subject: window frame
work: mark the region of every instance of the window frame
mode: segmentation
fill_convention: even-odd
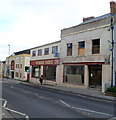
[[[72,56],[72,51],[73,47],[72,49],[72,43],[67,43],[67,56]],[[69,45],[70,45],[70,46],[69,47]]]
[[[33,50],[32,53],[32,57],[36,56],[36,50]]]
[[[44,55],[49,55],[49,48],[44,48]]]
[[[53,53],[58,52],[58,46],[52,46],[52,54],[55,54]]]
[[[85,55],[85,41],[81,41],[79,42],[78,43],[78,55]]]
[[[92,41],[92,54],[100,54],[100,39],[95,39],[93,40]],[[95,42],[96,42],[96,43],[95,44]]]
[[[38,49],[38,56],[42,56],[42,49]]]

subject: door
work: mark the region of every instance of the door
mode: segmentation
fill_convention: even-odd
[[[14,72],[11,72],[11,77],[14,78]]]
[[[102,84],[102,65],[90,65],[89,68],[89,86],[91,87],[95,87],[93,88],[97,87],[101,88]]]

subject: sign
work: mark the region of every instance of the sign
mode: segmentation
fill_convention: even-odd
[[[30,65],[58,65],[59,63],[59,59],[50,59],[48,60],[42,60],[30,61]]]

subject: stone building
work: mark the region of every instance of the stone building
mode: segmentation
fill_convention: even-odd
[[[110,4],[111,12],[107,14],[97,17],[93,17],[83,18],[83,22],[81,24],[68,28],[62,29],[61,32],[61,45],[60,60],[62,64],[63,74],[63,80],[62,80],[64,84],[68,84],[69,86],[82,87],[86,87],[86,88],[90,87],[100,89],[104,92],[106,88],[110,86],[111,80],[111,75],[112,55],[111,47],[112,40],[111,19],[113,19],[114,31],[113,38],[116,42],[116,3],[112,1]],[[116,56],[116,47],[114,44],[114,49],[115,55],[113,56]],[[115,69],[115,74],[116,72],[116,58],[115,61]]]

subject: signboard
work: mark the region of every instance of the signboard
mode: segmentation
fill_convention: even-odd
[[[30,61],[30,65],[58,65],[59,63],[59,59],[51,59],[49,60],[42,60]]]

